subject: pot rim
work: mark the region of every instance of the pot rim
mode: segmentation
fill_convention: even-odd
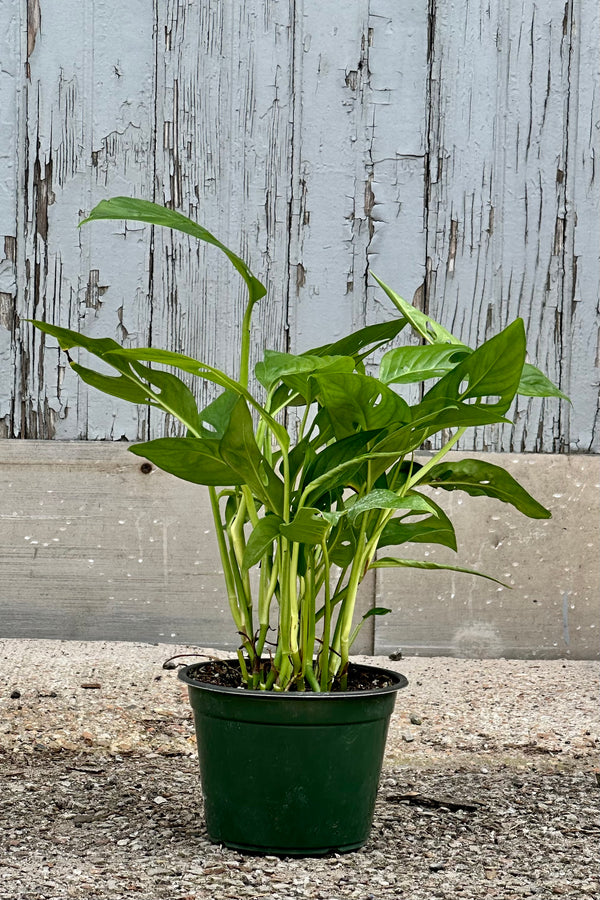
[[[198,689],[221,694],[244,696],[253,701],[262,702],[270,700],[280,700],[284,702],[296,701],[300,702],[334,700],[338,701],[350,698],[358,699],[394,693],[408,685],[408,679],[402,674],[393,670],[367,664],[351,663],[354,667],[367,672],[374,672],[388,676],[392,683],[386,686],[365,690],[317,692],[310,691],[302,692],[297,691],[291,692],[264,691],[248,690],[242,687],[235,688],[199,681],[190,676],[188,671],[204,664],[202,663],[193,663],[178,669],[177,678],[189,686]],[[237,663],[237,659],[226,659],[218,661]]]

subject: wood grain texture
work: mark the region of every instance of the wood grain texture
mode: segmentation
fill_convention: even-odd
[[[339,7],[307,0],[208,0],[199,4],[181,0],[82,0],[5,0],[0,15],[2,149],[0,155],[0,436],[62,439],[137,439],[177,431],[171,423],[89,391],[74,377],[52,341],[33,331],[24,319],[37,315],[95,336],[108,334],[128,345],[164,345],[199,356],[232,372],[244,294],[239,278],[215,249],[142,225],[100,222],[77,231],[77,221],[101,198],[123,193],[165,202],[196,218],[243,255],[270,288],[254,322],[253,359],[267,346],[300,351],[392,314],[387,303],[368,281],[369,268],[469,341],[481,340],[519,314],[525,319],[532,357],[573,397],[573,407],[554,401],[520,400],[511,426],[475,433],[464,447],[537,452],[598,452],[600,209],[596,160],[600,149],[597,49],[600,29],[597,5],[577,0],[520,1],[509,4],[352,0]],[[213,395],[206,387],[196,386],[201,402]]]
[[[598,248],[600,241],[597,176],[592,162],[598,151],[598,70],[584,50],[585,74],[581,69],[581,48],[598,44],[598,15],[591,5],[552,0],[542,6],[532,0],[507,4],[465,4],[463,18],[457,23],[455,3],[436,2],[432,33],[429,102],[429,185],[427,194],[428,276],[426,299],[429,312],[471,344],[485,339],[519,315],[525,320],[531,357],[574,399],[575,417],[571,421],[569,406],[556,400],[518,400],[513,427],[503,426],[464,439],[462,445],[485,449],[549,452],[592,449],[598,390],[597,345],[598,325]],[[589,244],[582,246],[580,213],[585,221]],[[588,384],[584,397],[580,392],[582,379]],[[587,85],[582,94],[579,88],[580,79]]]
[[[17,291],[17,235],[19,230],[18,215],[18,187],[17,164],[19,145],[18,137],[19,125],[20,48],[21,34],[18,9],[8,4],[0,4],[0,11],[0,255],[0,437],[8,437],[7,422],[12,418],[16,389],[14,347],[15,325],[15,306]]]
[[[155,199],[181,210],[201,223],[249,262],[255,273],[270,289],[255,313],[255,362],[264,345],[277,349],[287,349],[288,218],[290,186],[289,156],[291,127],[293,31],[288,4],[266,4],[261,1],[225,4],[219,0],[193,4],[172,0],[157,5],[157,95]],[[246,300],[245,286],[220,252],[176,233],[157,230],[153,240],[152,271],[155,302],[151,311],[152,344],[181,350],[236,374],[239,331]],[[199,399],[204,402],[214,396],[213,386],[196,386]],[[164,426],[158,420],[151,429],[158,434]]]

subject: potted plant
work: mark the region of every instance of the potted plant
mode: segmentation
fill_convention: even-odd
[[[370,569],[387,566],[445,569],[479,575],[467,569],[380,553],[403,543],[435,542],[457,550],[452,522],[433,498],[431,488],[494,497],[537,519],[551,515],[502,468],[481,460],[451,459],[447,454],[469,427],[504,422],[516,392],[532,396],[564,396],[538,369],[526,362],[525,330],[520,318],[473,350],[376,278],[397,313],[391,321],[362,328],[346,337],[298,355],[267,350],[253,370],[259,387],[249,390],[250,316],[266,290],[244,262],[202,227],[177,212],[140,200],[116,198],[101,202],[86,220],[131,219],[176,229],[220,248],[248,286],[248,301],[241,328],[238,372],[232,374],[180,353],[152,348],[124,348],[111,338],[96,339],[38,320],[33,324],[57,341],[84,382],[115,397],[163,410],[183,423],[185,435],[147,441],[129,449],[175,476],[208,487],[229,604],[239,644],[236,660],[196,664],[180,670],[194,710],[209,837],[230,846],[271,853],[317,853],[361,847],[369,834],[388,725],[396,693],[407,681],[396,673],[351,664],[350,649],[366,617],[389,612],[373,608],[357,622],[354,615],[359,584]],[[189,386],[172,369],[212,382],[219,389],[215,400],[199,411]],[[375,374],[366,374],[365,361],[406,329],[418,343],[386,350]],[[112,376],[83,365],[68,354],[79,347],[116,370]],[[398,386],[424,383],[421,401],[409,406]],[[431,457],[418,461],[419,449],[436,434],[442,445]]]

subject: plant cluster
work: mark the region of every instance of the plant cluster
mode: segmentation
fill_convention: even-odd
[[[161,410],[182,422],[186,436],[165,437],[132,446],[131,451],[177,477],[208,487],[229,605],[240,643],[238,654],[244,685],[249,689],[327,691],[346,688],[350,649],[366,617],[390,612],[375,607],[358,622],[354,621],[358,587],[370,568],[394,566],[477,573],[465,568],[385,555],[380,551],[407,543],[437,543],[456,550],[456,535],[450,519],[425,487],[498,498],[532,518],[547,518],[551,514],[501,467],[476,459],[452,459],[447,454],[469,427],[503,423],[516,392],[530,396],[564,396],[538,369],[526,362],[525,328],[520,318],[474,350],[375,278],[397,312],[394,320],[362,328],[341,339],[298,355],[268,350],[253,370],[260,390],[249,391],[249,353],[252,310],[267,291],[242,260],[197,223],[178,213],[146,201],[116,198],[101,202],[86,220],[132,219],[175,229],[214,245],[225,253],[248,287],[248,301],[241,329],[239,371],[235,376],[184,354],[153,348],[125,348],[111,338],[95,339],[42,321],[33,322],[68,352],[80,347],[117,371],[110,376],[69,358],[72,368],[88,385],[121,399]],[[199,411],[190,387],[172,369],[212,382],[220,389],[217,398]],[[418,343],[386,350],[374,375],[366,374],[365,361],[407,329]],[[431,458],[418,462],[416,454],[434,435],[442,435],[442,446]],[[409,406],[397,386],[421,384],[421,400]],[[287,416],[296,423],[293,429],[286,427]]]

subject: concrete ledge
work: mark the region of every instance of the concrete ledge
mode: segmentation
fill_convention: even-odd
[[[203,488],[182,482],[154,468],[146,474],[125,443],[8,441],[0,441],[1,534],[0,539],[0,616],[3,637],[180,642],[231,649],[235,642],[224,593],[208,499]],[[364,587],[360,609],[379,604],[393,609],[392,616],[370,618],[355,652],[386,654],[400,646],[405,654],[423,655],[598,658],[599,564],[598,457],[486,454],[484,458],[505,466],[538,499],[553,511],[553,520],[529,520],[502,502],[437,491],[435,497],[456,519],[459,554],[440,547],[413,544],[413,557],[477,568],[513,585],[512,591],[467,575],[406,570],[381,570]]]

